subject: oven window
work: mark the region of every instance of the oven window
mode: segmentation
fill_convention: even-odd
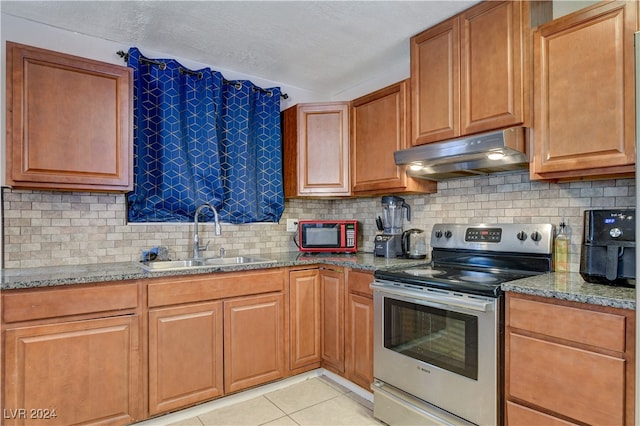
[[[389,298],[384,298],[384,344],[386,348],[410,357],[467,377],[476,380],[478,375],[478,320],[476,316],[445,310]]]

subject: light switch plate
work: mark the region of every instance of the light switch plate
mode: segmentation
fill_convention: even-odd
[[[286,231],[289,232],[296,232],[298,228],[297,227],[298,223],[298,219],[292,219],[288,218],[287,220],[287,224]]]

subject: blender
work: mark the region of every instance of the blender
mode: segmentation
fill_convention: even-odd
[[[403,223],[406,211],[407,222],[411,220],[411,215],[410,206],[405,202],[403,198],[395,196],[384,196],[381,201],[382,209],[382,216],[377,218],[377,225],[379,230],[384,232],[375,236],[374,243],[374,255],[389,258],[403,256],[402,240],[403,228]]]

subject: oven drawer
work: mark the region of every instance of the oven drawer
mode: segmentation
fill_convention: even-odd
[[[626,316],[611,313],[600,312],[557,305],[509,296],[507,319],[509,327],[530,331],[548,336],[619,352],[625,352],[626,347],[625,330]]]
[[[458,426],[473,426],[473,424],[462,419],[397,389],[377,380],[372,386],[374,397],[374,417],[390,425],[422,425],[445,426],[457,425]]]

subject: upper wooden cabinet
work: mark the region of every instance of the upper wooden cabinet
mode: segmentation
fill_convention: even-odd
[[[394,151],[409,148],[410,122],[409,110],[410,106],[408,89],[409,81],[405,80],[354,100],[351,107],[351,174],[353,195],[373,195],[391,192],[397,193],[408,192],[429,193],[436,192],[437,188],[435,182],[411,178],[406,175],[406,166],[396,166],[393,155]]]
[[[506,1],[502,2],[484,2],[411,38],[410,45],[411,57],[412,141],[416,145],[522,124],[530,125],[530,79],[531,27],[550,18],[551,2],[534,2]]]
[[[7,184],[19,188],[127,192],[133,188],[132,163],[133,146],[132,141],[133,121],[132,70],[128,68],[28,46],[7,42],[7,109],[6,172]]]
[[[634,33],[638,27],[637,1],[617,1],[600,3],[540,26],[534,35],[535,79],[535,123],[533,135],[534,153],[531,169],[531,179],[562,179],[567,180],[588,177],[624,176],[633,174],[635,159],[635,128]]]
[[[349,102],[344,102],[299,104],[284,111],[282,115],[284,156],[284,194],[286,198],[305,196],[348,196],[351,192],[349,165]]]

